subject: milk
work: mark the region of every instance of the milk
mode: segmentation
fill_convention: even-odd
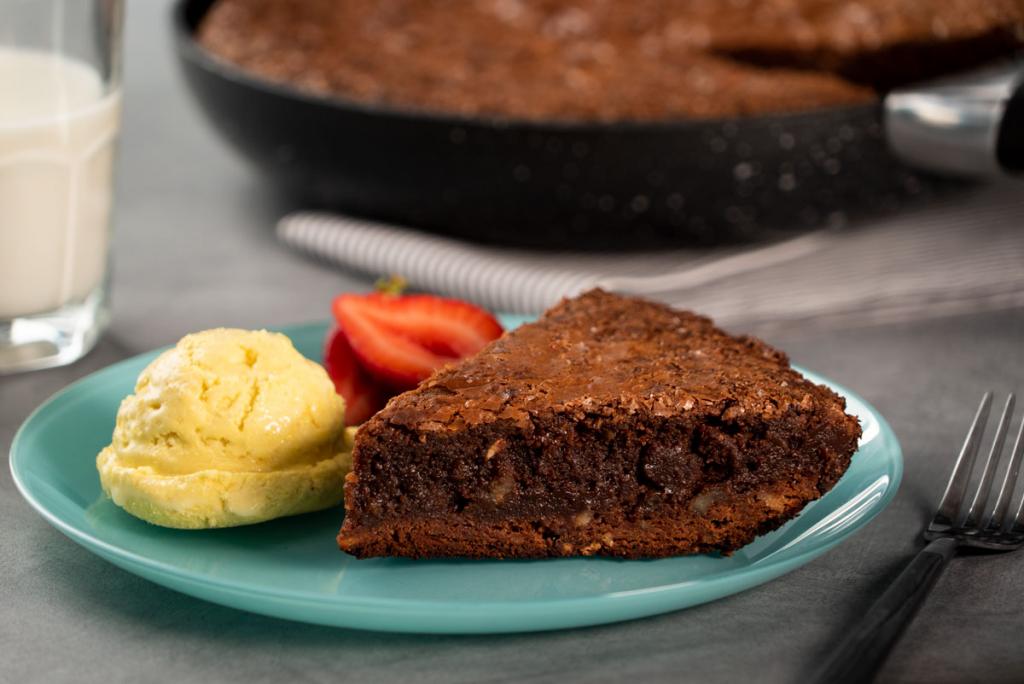
[[[56,55],[24,49],[0,48],[0,321],[54,310],[65,304],[83,301],[104,279],[109,242],[114,146],[120,115],[120,93],[104,93],[100,75],[87,64]]]

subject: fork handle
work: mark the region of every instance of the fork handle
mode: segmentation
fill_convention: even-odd
[[[952,538],[940,538],[931,542],[914,558],[847,635],[830,659],[817,674],[814,681],[823,683],[870,682],[890,650],[911,620],[934,584],[946,564],[955,553],[958,543]]]

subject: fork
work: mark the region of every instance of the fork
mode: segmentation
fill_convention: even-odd
[[[962,548],[980,549],[997,552],[1012,551],[1024,545],[1024,499],[1018,504],[1013,515],[1007,515],[1016,488],[1024,445],[1024,420],[1022,420],[993,505],[988,507],[1014,409],[1014,394],[1008,396],[989,451],[973,494],[966,496],[990,412],[992,392],[983,396],[958,457],[937,512],[923,533],[926,545],[854,627],[816,676],[814,681],[833,683],[870,681],[930,591],[947,562]]]

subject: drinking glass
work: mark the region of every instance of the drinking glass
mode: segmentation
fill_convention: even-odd
[[[0,373],[62,365],[80,358],[93,346],[108,322],[108,284],[115,145],[120,123],[121,97],[120,53],[123,9],[122,0],[0,0]]]

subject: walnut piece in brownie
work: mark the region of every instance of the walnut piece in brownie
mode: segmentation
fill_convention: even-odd
[[[861,431],[857,419],[845,413],[845,401],[827,388],[810,382],[791,368],[785,355],[754,338],[730,336],[701,316],[646,301],[594,290],[557,305],[537,321],[507,333],[473,357],[439,371],[414,390],[398,396],[358,431],[353,465],[345,486],[346,517],[338,538],[339,547],[357,556],[464,557],[518,558],[599,554],[633,558],[735,550],[792,518],[809,502],[826,493],[847,470]]]

